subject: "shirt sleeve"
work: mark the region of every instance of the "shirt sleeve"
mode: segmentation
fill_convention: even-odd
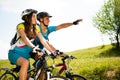
[[[54,31],[56,31],[56,26],[48,26],[49,31],[50,33]]]
[[[25,29],[24,24],[18,24],[17,29],[17,30],[24,29]]]
[[[39,33],[40,31],[40,29],[38,25],[36,25],[36,32]]]

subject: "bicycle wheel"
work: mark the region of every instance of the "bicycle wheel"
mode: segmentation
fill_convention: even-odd
[[[48,80],[71,80],[66,78],[67,77],[59,76],[50,76],[52,77]]]
[[[86,78],[77,74],[73,74],[72,76],[71,74],[70,80],[88,80]]]
[[[14,74],[10,73],[4,73],[4,74],[0,76],[0,80],[17,80],[16,76]]]

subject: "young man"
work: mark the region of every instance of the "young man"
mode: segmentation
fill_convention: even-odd
[[[56,52],[54,54],[62,53],[58,50],[55,50],[57,49],[53,47],[49,42],[49,41],[48,37],[51,32],[59,30],[65,28],[69,27],[73,25],[77,25],[78,23],[82,21],[82,19],[79,19],[71,23],[64,23],[57,26],[48,26],[50,21],[49,18],[53,17],[51,16],[46,12],[41,12],[37,14],[37,20],[41,23],[39,24],[38,25],[40,29],[40,31],[41,33],[44,38],[45,40],[46,38],[46,41],[50,48],[54,51]],[[39,45],[39,48],[42,49],[44,48],[43,44],[41,43],[38,37],[36,37],[34,42],[32,43],[35,45]],[[44,76],[44,70],[41,74],[41,76]],[[60,56],[64,56],[66,54],[60,54]],[[30,56],[34,58],[35,54],[34,56],[32,55]]]
[[[41,23],[39,25],[41,32],[42,36],[47,40],[49,40],[48,37],[48,36],[51,32],[59,30],[65,28],[69,27],[73,25],[77,25],[78,23],[82,21],[82,19],[79,19],[71,23],[64,23],[57,26],[49,26],[50,19],[49,18],[53,17],[46,12],[41,12],[37,14],[37,20]],[[36,40],[35,44],[39,44],[39,46],[42,50],[43,46],[37,37]],[[52,45],[48,43],[49,46],[51,46],[51,48],[55,49]]]

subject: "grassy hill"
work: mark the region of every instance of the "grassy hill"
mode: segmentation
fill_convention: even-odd
[[[110,45],[107,45],[103,46],[99,46],[86,49],[79,50],[70,52],[67,52],[66,54],[75,56],[78,58],[74,60],[71,63],[71,65],[73,68],[72,72],[77,73],[84,76],[89,80],[120,80],[120,48],[119,50],[114,48],[114,47]],[[14,66],[10,64],[8,60],[1,60],[0,63],[0,68],[5,67],[12,67],[10,68],[14,67]],[[56,60],[59,62],[59,59]],[[32,59],[31,62],[33,62]],[[48,63],[51,64],[51,62]],[[1,76],[1,72],[0,74]]]

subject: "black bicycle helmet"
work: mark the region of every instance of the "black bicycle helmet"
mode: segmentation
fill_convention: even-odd
[[[32,13],[37,13],[37,10],[31,9],[27,9],[23,11],[21,15],[21,16],[23,20],[23,17]]]
[[[37,20],[39,20],[40,18],[49,17],[53,17],[51,15],[46,12],[41,12],[37,14]]]

